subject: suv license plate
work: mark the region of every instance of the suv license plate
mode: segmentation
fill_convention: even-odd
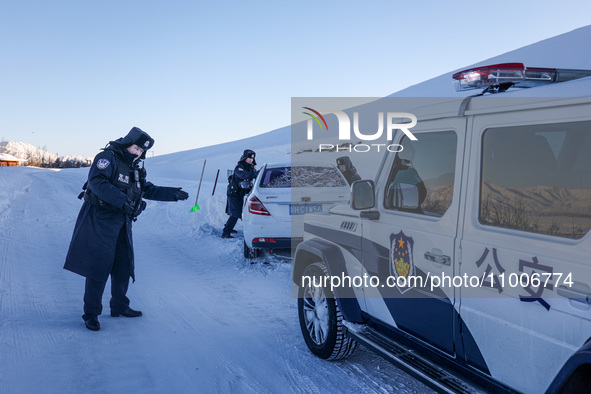
[[[322,212],[322,204],[290,204],[290,215],[301,215],[309,213],[317,213]]]

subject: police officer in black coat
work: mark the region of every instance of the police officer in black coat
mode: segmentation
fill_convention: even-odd
[[[256,158],[256,153],[249,149],[245,149],[232,174],[229,178],[227,193],[227,200],[226,213],[230,216],[227,221],[222,232],[221,238],[233,238],[231,234],[235,232],[234,227],[238,220],[242,215],[243,201],[244,195],[248,192],[249,188],[245,188],[241,186],[241,182],[247,182],[253,179],[257,176],[255,156]]]
[[[358,174],[356,169],[353,165],[349,157],[347,156],[344,156],[337,158],[336,162],[339,169],[343,174],[350,186],[354,182],[361,179],[360,175]]]
[[[89,171],[88,180],[79,198],[85,198],[78,216],[64,266],[65,269],[86,277],[83,318],[88,329],[95,331],[100,329],[98,317],[102,312],[102,297],[108,277],[111,276],[111,298],[110,302],[111,316],[140,317],[142,313],[129,307],[130,301],[126,296],[130,277],[134,279],[134,253],[132,239],[132,223],[147,205],[142,199],[165,201],[187,200],[188,194],[180,188],[166,187],[159,187],[146,180],[146,170],[138,165],[155,142],[153,138],[135,126],[126,136],[110,142],[95,158]]]

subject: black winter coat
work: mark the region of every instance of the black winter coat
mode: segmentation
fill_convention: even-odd
[[[126,251],[119,251],[118,258],[124,258],[129,267],[129,275],[135,279],[134,270],[134,256],[132,236],[132,218],[124,213],[121,209],[128,198],[136,202],[142,197],[147,199],[163,201],[175,201],[174,193],[177,188],[163,187],[158,187],[147,181],[136,179],[136,170],[139,163],[134,163],[127,155],[125,149],[110,145],[96,156],[89,171],[87,194],[96,196],[94,200],[86,197],[78,215],[65,263],[64,268],[87,278],[103,281],[107,280],[114,263],[117,241],[120,232],[125,227],[127,238],[127,246]],[[97,198],[101,201],[100,205],[95,203]]]
[[[246,191],[238,186],[239,182],[251,180],[256,177],[257,173],[253,164],[249,164],[242,160],[237,163],[237,165],[234,170],[231,183],[235,184],[233,188],[231,184],[228,185],[227,196],[227,204],[226,213],[232,217],[241,218],[242,214],[244,196]]]

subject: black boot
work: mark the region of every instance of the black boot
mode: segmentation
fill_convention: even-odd
[[[230,216],[227,221],[223,229],[221,238],[234,238],[230,235],[234,230],[234,226],[235,226],[238,220],[238,218],[236,217]]]
[[[117,311],[111,310],[111,316],[114,317],[124,316],[125,317],[138,317],[142,316],[142,312],[134,310],[128,307],[127,309],[121,311]]]
[[[85,321],[85,325],[87,329],[94,331],[96,331],[100,330],[100,324],[98,320],[98,318],[94,317],[95,318],[90,318],[86,320]]]

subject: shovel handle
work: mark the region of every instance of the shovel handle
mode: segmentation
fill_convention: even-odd
[[[200,179],[197,193],[195,203],[196,206],[197,204],[197,203],[201,186],[202,181],[205,167],[206,163],[206,159],[205,158],[202,170]]]
[[[220,170],[218,168],[215,180],[213,189],[212,193],[212,197],[213,196],[215,192],[218,179]]]

